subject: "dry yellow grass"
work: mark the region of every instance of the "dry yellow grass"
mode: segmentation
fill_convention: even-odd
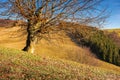
[[[59,32],[61,33],[50,35],[52,36],[56,39],[53,39],[49,41],[48,41],[44,39],[43,39],[40,41],[39,42],[36,46],[36,52],[34,52],[38,55],[45,57],[47,56],[48,57],[56,57],[69,60],[75,61],[81,63],[95,66],[108,69],[118,71],[120,71],[120,67],[118,67],[114,65],[101,61],[98,59],[92,56],[90,51],[85,48],[80,47],[76,44],[68,37],[63,33],[65,32]],[[22,32],[23,31],[19,31],[20,28],[18,27],[8,28],[4,28],[0,27],[0,46],[11,48],[18,49],[22,49],[25,45],[26,36],[25,34],[21,36]],[[60,35],[57,34],[62,34],[62,36]]]
[[[18,30],[20,30],[20,27],[18,27],[6,28],[0,27],[0,45],[2,46],[11,48],[22,49],[25,43],[25,36],[23,36],[25,35],[21,36],[22,33]]]
[[[120,37],[120,29],[108,29],[105,31],[112,32],[116,32]]]
[[[103,69],[98,67],[88,66],[90,65],[79,64],[79,63],[68,60],[66,60],[54,57],[55,58],[43,57],[37,55],[29,54],[28,54],[22,51],[16,49],[12,49],[0,47],[0,80],[119,80],[120,78],[120,72],[118,72],[111,70]]]

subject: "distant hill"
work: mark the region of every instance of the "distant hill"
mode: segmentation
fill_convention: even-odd
[[[120,47],[120,29],[107,29],[105,30],[104,30],[107,35],[116,43],[116,45]]]
[[[107,29],[103,31],[107,31],[111,33],[114,32],[118,34],[120,37],[120,29]]]
[[[4,19],[0,19],[0,27],[8,27],[12,26],[15,22],[14,20]]]
[[[23,26],[27,24],[23,21],[21,20],[16,20],[4,19],[0,19],[0,27],[7,27],[20,26],[22,25]]]

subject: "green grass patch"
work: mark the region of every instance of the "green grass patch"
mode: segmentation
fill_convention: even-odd
[[[112,79],[116,79],[116,80],[120,78],[120,72],[116,72],[111,70],[102,69],[97,67],[94,67],[86,65],[80,64],[76,62],[66,60],[57,58],[55,57],[51,58],[47,57],[41,57],[37,55],[27,53],[19,50],[4,48],[0,48],[0,80],[94,80],[101,80]]]

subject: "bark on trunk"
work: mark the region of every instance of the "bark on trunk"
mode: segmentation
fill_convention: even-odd
[[[23,50],[29,52],[30,53],[34,53],[35,49],[35,45],[37,41],[35,38],[33,39],[29,36],[32,34],[28,33],[27,40],[26,41],[26,45]]]
[[[27,30],[28,35],[27,36],[26,45],[23,49],[23,51],[26,51],[30,53],[34,53],[35,51],[35,45],[37,42],[37,37],[35,35],[33,30],[31,28],[34,26],[28,25]]]

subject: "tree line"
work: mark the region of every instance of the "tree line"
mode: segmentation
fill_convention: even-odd
[[[68,34],[72,39],[72,41],[76,42],[78,45],[82,47],[82,46],[86,46],[90,48],[92,52],[96,54],[98,58],[99,58],[107,62],[118,65],[119,67],[120,65],[120,48],[117,44],[116,46],[115,40],[114,42],[108,35],[103,32],[105,31],[100,30],[97,28],[83,25],[77,24],[73,25],[75,27],[74,29],[70,29],[68,32]],[[69,24],[68,26],[70,26]]]

